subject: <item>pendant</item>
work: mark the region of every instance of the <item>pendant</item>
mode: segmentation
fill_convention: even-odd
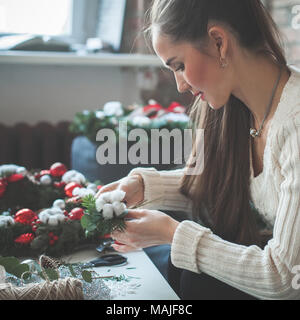
[[[250,135],[254,138],[259,136],[260,135],[259,131],[255,130],[257,129],[251,128],[250,129]]]

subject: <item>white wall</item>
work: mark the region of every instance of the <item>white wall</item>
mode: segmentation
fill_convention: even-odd
[[[117,100],[125,104],[140,102],[139,91],[136,85],[136,78],[135,69],[131,68],[127,68],[103,66],[66,66],[44,65],[0,64],[0,123],[11,125],[23,121],[32,124],[42,121],[48,121],[54,123],[64,120],[72,120],[76,112],[86,109],[94,110],[108,101]]]

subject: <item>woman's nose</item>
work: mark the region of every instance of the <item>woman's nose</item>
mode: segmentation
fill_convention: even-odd
[[[175,75],[176,85],[177,83],[177,89],[179,93],[184,93],[190,89],[190,86],[189,85],[182,76],[179,76]]]

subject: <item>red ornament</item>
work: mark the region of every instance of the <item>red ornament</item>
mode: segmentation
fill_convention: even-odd
[[[0,182],[0,199],[4,194],[6,190],[7,184],[7,183],[5,179],[1,179]]]
[[[66,183],[62,181],[60,182],[54,182],[54,187],[59,188],[61,188],[65,186],[66,184]]]
[[[150,111],[156,110],[155,111],[163,110],[164,108],[160,105],[157,103],[153,104],[150,104],[144,107],[143,108],[143,112],[146,113]]]
[[[10,182],[16,182],[25,178],[24,177],[22,174],[13,174],[7,178],[7,181]]]
[[[155,118],[159,112],[160,111],[164,111],[164,108],[160,105],[157,103],[153,103],[155,104],[150,104],[144,107],[143,108],[143,113],[148,117],[151,119]]]
[[[50,167],[50,174],[55,177],[60,177],[64,175],[67,171],[67,169],[65,165],[59,162],[55,163]]]
[[[73,197],[73,190],[76,188],[82,188],[82,187],[79,183],[73,182],[68,183],[65,187],[65,193],[69,198]]]
[[[26,225],[30,225],[39,218],[37,216],[32,210],[25,208],[26,209],[22,209],[17,212],[14,217],[15,222],[20,223]]]
[[[74,208],[74,210],[73,208],[69,214],[69,218],[72,220],[80,220],[81,218],[84,214],[84,210],[81,208]]]
[[[179,113],[184,113],[186,111],[185,107],[184,107],[180,104],[177,102],[172,102],[168,108],[167,109],[168,112]]]
[[[51,174],[50,170],[41,170],[39,176],[40,174],[40,177],[44,175],[50,175]]]
[[[34,239],[34,235],[31,233],[27,233],[23,234],[18,237],[14,240],[15,243],[26,244],[31,243]]]
[[[82,198],[79,196],[75,196],[73,197],[72,197],[66,200],[66,203],[69,204],[75,205],[76,204],[81,204],[82,202]]]

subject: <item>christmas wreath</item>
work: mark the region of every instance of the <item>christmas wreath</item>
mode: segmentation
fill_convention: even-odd
[[[26,168],[11,164],[0,166],[0,256],[37,256],[43,254],[56,257],[71,253],[75,248],[91,244],[97,245],[101,238],[115,230],[125,230],[124,218],[126,214],[126,206],[122,201],[126,194],[121,191],[116,191],[105,193],[98,198],[94,197],[101,186],[98,182],[90,183],[80,172],[73,170],[68,170],[63,163],[54,163],[49,169],[28,171]]]
[[[122,102],[115,101],[107,102],[103,107],[96,110],[84,110],[81,112],[76,113],[73,121],[70,126],[70,131],[75,134],[86,136],[90,141],[94,142],[98,131],[103,128],[113,130],[118,138],[119,135],[127,134],[127,132],[120,132],[119,123],[121,121],[126,121],[128,133],[132,129],[144,129],[150,137],[151,129],[165,129],[172,130],[176,128],[182,130],[190,128],[190,119],[187,113],[187,109],[178,102],[172,102],[167,108],[162,106],[154,100],[150,100],[147,106],[137,104],[128,106],[123,106]]]

